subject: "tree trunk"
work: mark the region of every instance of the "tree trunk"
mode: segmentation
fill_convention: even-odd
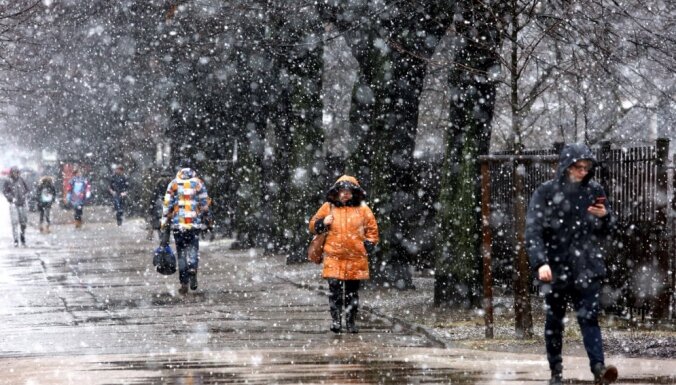
[[[323,135],[321,116],[322,112],[321,92],[322,88],[322,47],[316,47],[300,59],[297,64],[290,68],[294,85],[291,92],[292,109],[289,119],[292,137],[289,158],[291,180],[286,190],[288,194],[283,202],[287,209],[283,227],[285,243],[287,250],[287,263],[301,262],[307,260],[306,250],[310,240],[307,227],[310,218],[320,206],[325,186],[322,182],[318,171],[321,167]]]
[[[442,305],[480,306],[481,262],[480,246],[481,236],[480,167],[478,156],[488,153],[489,148],[496,87],[488,74],[490,69],[498,64],[498,53],[502,24],[493,18],[493,13],[464,1],[459,6],[463,14],[463,20],[456,24],[455,30],[461,38],[456,44],[465,44],[457,48],[456,60],[449,77],[449,85],[452,91],[449,131],[446,136],[447,145],[442,174],[442,188],[439,199],[440,208],[437,215],[437,224],[439,231],[439,241],[436,253],[434,304]]]

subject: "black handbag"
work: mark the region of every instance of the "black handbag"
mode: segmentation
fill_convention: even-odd
[[[167,226],[160,234],[160,246],[155,249],[153,257],[153,265],[158,273],[165,275],[170,275],[175,273],[177,264],[175,255],[169,244],[170,234],[170,230]]]
[[[161,246],[155,249],[153,257],[153,265],[158,273],[165,275],[170,275],[176,273],[176,257],[174,253],[169,245]]]

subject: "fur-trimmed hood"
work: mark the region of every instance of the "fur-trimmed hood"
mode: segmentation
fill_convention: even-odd
[[[340,177],[328,191],[326,195],[326,201],[338,207],[345,206],[359,206],[366,200],[367,196],[365,190],[360,187],[358,180],[354,177],[348,175],[344,175]],[[352,191],[352,198],[344,205],[338,198],[340,189],[348,189]]]
[[[51,176],[42,176],[39,181],[39,185],[41,186],[46,185],[54,185],[54,178]]]

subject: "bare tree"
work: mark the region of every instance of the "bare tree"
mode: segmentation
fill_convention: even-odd
[[[511,31],[503,52],[503,63],[507,70],[499,92],[494,146],[513,150],[547,140],[558,141],[582,141],[592,144],[611,139],[617,143],[642,140],[647,138],[634,135],[636,125],[646,126],[653,115],[670,116],[669,109],[673,109],[674,96],[667,91],[672,87],[675,64],[673,52],[675,39],[673,10],[667,9],[664,4],[647,5],[641,2],[628,2],[622,3],[601,1],[563,2],[511,1],[512,18]]]

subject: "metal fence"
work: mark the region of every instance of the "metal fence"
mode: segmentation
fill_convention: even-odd
[[[672,251],[676,242],[676,229],[672,218],[676,210],[674,195],[674,169],[668,159],[669,141],[661,138],[654,146],[613,149],[608,142],[594,150],[599,166],[595,177],[604,186],[619,224],[610,257],[607,302],[612,304],[616,311],[634,313],[658,319],[674,318],[675,260]],[[484,225],[484,271],[488,266],[491,283],[494,279],[514,289],[518,329],[520,312],[529,312],[530,308],[521,308],[528,289],[530,278],[520,265],[527,264],[522,232],[525,227],[525,211],[531,195],[540,184],[554,177],[562,143],[552,149],[523,151],[519,154],[499,153],[481,157]]]

